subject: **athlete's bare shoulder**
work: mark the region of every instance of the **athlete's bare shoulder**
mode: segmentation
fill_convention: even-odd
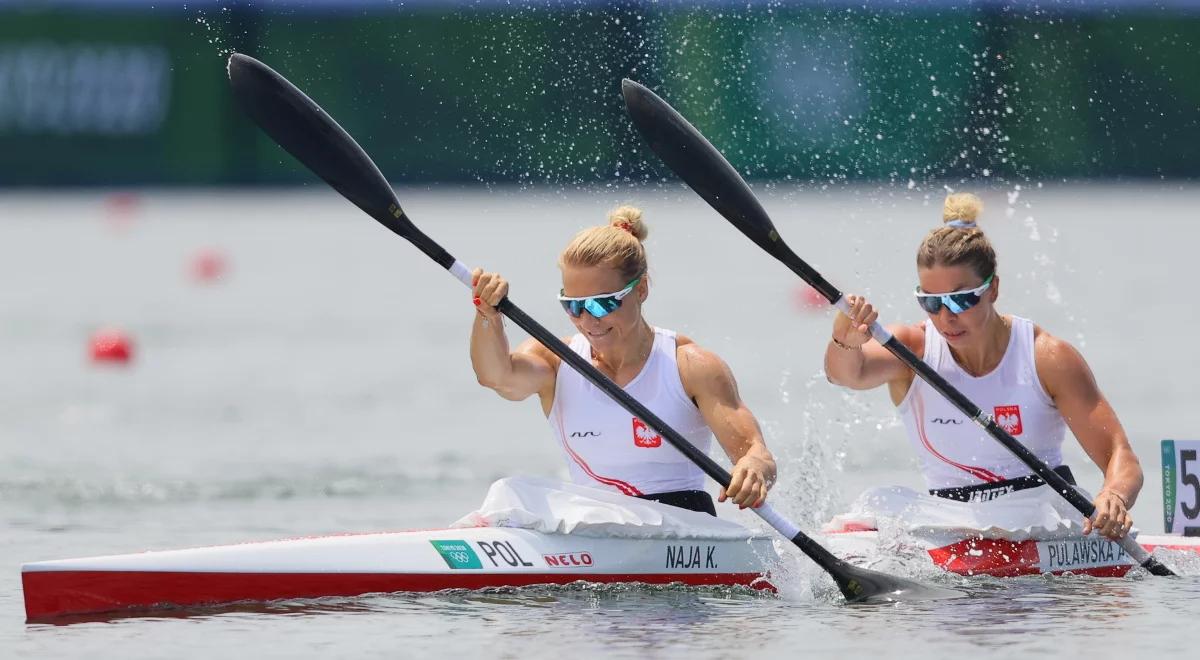
[[[676,335],[676,356],[681,368],[697,369],[707,371],[719,365],[724,365],[723,361],[713,352],[704,348],[690,338],[682,335]]]
[[[719,389],[727,389],[734,381],[730,367],[715,353],[702,347],[691,339],[677,334],[676,357],[680,378],[689,396],[695,396],[698,391],[714,388]]]
[[[521,353],[539,358],[545,362],[552,370],[557,371],[561,361],[559,357],[534,338],[528,338],[518,347],[516,352]],[[568,347],[573,337],[564,337],[560,339]]]
[[[1034,343],[1035,357],[1040,366],[1044,362],[1052,365],[1056,365],[1082,358],[1078,350],[1069,342],[1053,335],[1040,326],[1034,324]]]
[[[1051,398],[1057,401],[1060,395],[1075,393],[1089,393],[1096,389],[1095,378],[1081,352],[1069,342],[1053,335],[1035,324],[1034,329],[1034,348],[1035,368],[1039,379]]]
[[[926,327],[924,323],[909,325],[894,325],[886,327],[896,338],[919,358],[924,358],[925,337]]]

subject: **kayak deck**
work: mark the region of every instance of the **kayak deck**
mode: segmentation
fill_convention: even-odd
[[[774,589],[767,578],[770,563],[778,557],[770,538],[730,539],[644,539],[583,537],[504,528],[459,529],[344,535],[28,563],[21,568],[27,619],[33,621],[68,615],[298,598],[311,598],[395,592],[433,592],[448,589],[476,589],[584,582],[747,586],[762,589]]]

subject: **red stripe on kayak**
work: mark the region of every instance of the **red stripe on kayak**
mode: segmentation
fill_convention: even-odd
[[[1195,553],[1200,552],[1200,539],[1195,539],[1195,542],[1184,544],[1172,542],[1164,543],[1157,543],[1148,540],[1139,544],[1149,552],[1153,552],[1156,549],[1191,552]],[[1185,540],[1193,540],[1193,537],[1184,537]],[[1139,542],[1143,538],[1139,537]]]
[[[857,522],[847,522],[837,529],[831,529],[821,530],[825,534],[837,534],[863,532],[873,532],[877,531],[876,526]]]
[[[759,573],[635,574],[543,573],[434,573],[428,574],[324,573],[228,573],[117,571],[31,571],[22,574],[27,619],[32,621],[72,614],[85,614],[160,607],[209,605],[242,601],[267,601],[280,599],[362,595],[370,593],[410,592],[432,592],[448,589],[477,589],[506,586],[517,587],[544,584],[562,585],[582,581],[600,583],[633,582],[651,584],[683,583],[690,586],[739,585],[771,591],[776,589]]]
[[[1042,574],[1036,541],[1030,540],[1017,542],[1000,539],[969,539],[945,546],[931,549],[927,552],[935,564],[944,570],[961,575],[989,575],[995,577],[1014,577],[1024,575]],[[1121,577],[1134,567],[1132,563],[1105,566],[1076,568],[1068,570],[1050,571],[1054,574],[1070,573],[1088,575],[1096,577]]]
[[[969,539],[945,546],[931,549],[927,552],[935,564],[947,571],[963,575],[989,575],[997,577],[1009,577],[1040,573],[1039,560],[1036,543],[1028,542],[1017,543],[999,539]]]

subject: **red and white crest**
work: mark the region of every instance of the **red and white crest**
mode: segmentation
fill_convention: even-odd
[[[633,439],[635,446],[651,448],[656,447],[661,447],[663,437],[648,427],[646,424],[635,416],[632,420]]]
[[[1020,435],[1023,431],[1020,409],[1018,405],[1007,405],[994,407],[994,416],[996,423],[1004,429],[1010,434],[1014,436]]]

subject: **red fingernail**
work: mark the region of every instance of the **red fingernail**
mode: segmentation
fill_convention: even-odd
[[[473,303],[475,306],[479,306],[482,304],[482,300],[478,297],[474,297],[473,299]]]

